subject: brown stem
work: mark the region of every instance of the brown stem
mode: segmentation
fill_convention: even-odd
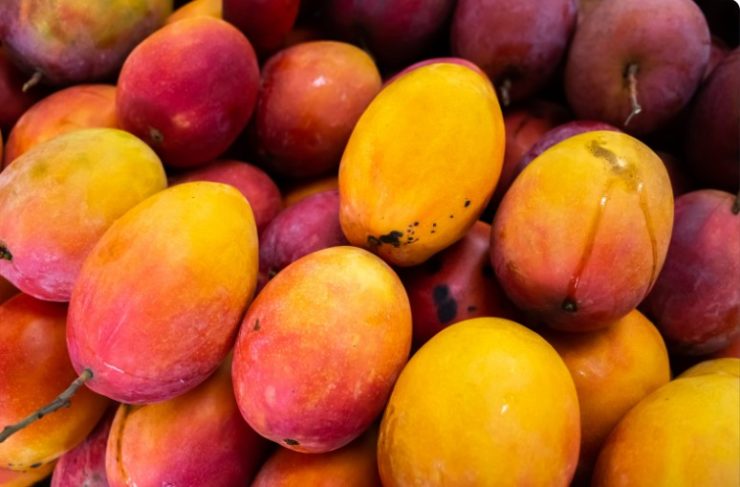
[[[25,93],[30,89],[35,86],[41,81],[43,77],[43,73],[37,70],[33,74],[29,80],[23,85],[22,90]]]
[[[510,95],[511,85],[511,81],[509,78],[505,78],[501,83],[499,89],[501,96],[501,102],[504,107],[508,107],[511,102]]]
[[[14,424],[6,426],[0,433],[0,443],[4,442],[7,438],[47,415],[62,408],[70,406],[70,401],[79,388],[92,378],[93,374],[91,370],[86,368],[72,384],[51,402],[22,420]]]
[[[629,91],[631,107],[631,111],[624,123],[624,127],[627,127],[633,117],[641,113],[642,112],[642,108],[639,103],[637,97],[637,75],[639,68],[637,64],[631,63],[627,69],[627,80],[629,87]]]
[[[733,205],[731,209],[732,213],[736,215],[740,213],[740,190],[739,190],[733,203]]]

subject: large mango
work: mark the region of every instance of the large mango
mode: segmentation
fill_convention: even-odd
[[[410,70],[390,82],[367,108],[354,129],[343,156],[339,170],[340,220],[345,235],[352,244],[368,248],[392,264],[407,266],[418,264],[461,238],[477,219],[490,198],[501,172],[504,147],[504,127],[500,107],[490,81],[478,70],[458,62],[433,62]]]

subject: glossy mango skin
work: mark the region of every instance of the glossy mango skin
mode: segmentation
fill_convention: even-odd
[[[41,100],[23,114],[10,132],[2,165],[7,165],[34,146],[63,133],[88,128],[102,127],[117,128],[117,121],[115,107],[115,86],[100,84],[76,85],[75,86],[58,91]]]
[[[583,331],[603,328],[625,315],[639,304],[654,284],[665,260],[673,223],[673,197],[670,181],[664,165],[657,155],[641,142],[623,133],[607,131],[593,131],[574,136],[549,148],[527,166],[510,187],[495,216],[492,234],[492,263],[503,289],[516,305],[554,328],[569,331]]]
[[[120,405],[112,425],[105,456],[106,473],[110,487],[145,486],[160,486],[164,485],[226,487],[248,485],[262,461],[268,442],[252,430],[241,417],[234,396],[230,374],[230,361],[226,361],[206,382],[185,394],[167,401],[137,406]]]
[[[65,342],[66,305],[41,301],[24,294],[20,294],[0,305],[0,420],[0,427],[17,422],[50,402],[67,387],[77,376],[70,363]],[[82,387],[71,400],[71,405],[45,417],[16,433],[0,444],[0,468],[23,471],[34,469],[51,462],[83,441],[104,413],[110,401]]]
[[[387,487],[414,485],[436,486],[449,485],[534,485],[565,486],[569,484],[577,463],[580,439],[579,408],[576,390],[567,368],[555,351],[546,341],[530,330],[514,322],[499,318],[476,318],[451,325],[430,339],[411,359],[399,377],[385,411],[381,425],[378,447],[378,464],[383,485]]]
[[[644,397],[670,381],[671,375],[668,353],[666,346],[657,328],[637,310],[633,311],[605,329],[576,335],[565,332],[545,331],[544,336],[560,355],[571,373],[578,393],[581,418],[581,447],[578,473],[586,479],[592,470],[601,446],[611,431],[626,413]]]
[[[166,187],[166,177],[160,160],[148,146],[131,134],[116,129],[96,128],[67,133],[32,148],[0,173],[0,247],[4,249],[0,263],[0,273],[22,291],[40,299],[67,302],[83,261],[97,241],[114,221],[135,205]]]
[[[715,374],[724,375],[732,377],[740,377],[740,358],[728,357],[723,358],[713,359],[703,361],[683,372],[679,377],[681,378],[692,377]]]
[[[114,223],[99,242],[86,260],[72,295],[68,319],[67,340],[72,362],[78,373],[89,367],[94,375],[88,384],[91,389],[121,402],[139,403],[165,400],[186,392],[205,380],[220,364],[233,344],[242,314],[255,289],[258,265],[256,225],[250,208],[245,198],[233,187],[219,183],[195,182],[174,186],[142,202]]]
[[[42,72],[43,81],[54,84],[68,84],[93,81],[113,74],[121,65],[126,56],[138,43],[163,24],[164,20],[172,12],[173,0],[4,0],[5,5],[0,8],[0,23],[7,25],[2,44],[28,72]]]
[[[702,486],[734,486],[740,483],[740,376],[710,374],[676,379],[660,388],[645,398],[624,417],[609,437],[599,456],[592,483],[594,487],[611,486],[691,487]]]
[[[365,250],[347,246],[339,246],[316,251],[295,261],[277,274],[260,292],[245,316],[235,348],[232,373],[237,401],[243,416],[258,433],[292,450],[308,453],[324,453],[345,446],[365,431],[382,411],[392,387],[406,360],[410,349],[412,328],[410,306],[400,279],[381,259]]]
[[[420,66],[398,77],[384,87],[364,112],[350,137],[339,167],[340,221],[349,243],[370,249],[392,264],[406,266],[418,264],[462,237],[486,206],[500,175],[504,150],[504,126],[500,107],[490,82],[479,72],[458,63],[442,62]]]

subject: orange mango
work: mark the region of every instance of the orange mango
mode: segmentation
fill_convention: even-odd
[[[33,147],[0,173],[0,274],[24,292],[40,299],[55,301],[68,301],[84,259],[108,227],[133,206],[166,187],[165,173],[159,158],[146,144],[127,132],[109,128],[93,128],[67,133]]]
[[[392,264],[404,266],[416,265],[461,238],[477,219],[489,200],[500,175],[504,150],[504,124],[498,101],[489,80],[478,71],[459,63],[439,62],[420,66],[402,74],[386,85],[370,104],[357,123],[344,152],[339,168],[340,221],[348,242],[371,250]]]
[[[496,213],[492,235],[492,263],[503,289],[516,305],[554,328],[570,331],[582,331],[603,328],[627,314],[641,302],[653,285],[665,261],[673,223],[673,195],[668,174],[660,158],[639,140],[620,132],[592,131],[571,137],[551,147],[530,163],[511,185]]]
[[[91,389],[121,402],[140,403],[166,400],[186,392],[204,381],[223,361],[233,344],[241,317],[255,289],[258,265],[256,224],[247,200],[235,188],[221,183],[195,182],[176,185],[145,200],[116,221],[101,239],[86,260],[74,289],[70,304],[67,337],[72,364],[79,373],[89,368],[93,376],[88,384]]]
[[[634,310],[607,328],[583,334],[560,332],[546,332],[544,336],[558,352],[570,371],[578,393],[581,418],[581,446],[579,473],[585,477],[592,468],[602,444],[611,431],[625,414],[644,397],[670,380],[671,374],[667,349],[661,335],[652,323],[638,311]]]
[[[624,417],[609,437],[599,456],[592,482],[593,486],[707,487],[740,485],[740,382],[740,378],[732,375],[710,374],[676,379],[660,388],[645,398]]]
[[[115,87],[111,85],[92,84],[90,85],[78,85],[58,91],[43,99],[27,110],[16,123],[9,135],[3,163],[6,166],[34,146],[61,134],[80,129],[101,127],[117,128],[115,105]]]
[[[383,485],[387,487],[414,485],[436,486],[449,485],[533,485],[568,486],[577,463],[580,439],[579,409],[575,386],[567,368],[554,349],[542,338],[530,330],[514,322],[498,318],[476,318],[451,325],[430,339],[411,359],[397,381],[382,420],[378,448],[378,464]]]
[[[65,336],[66,305],[39,301],[27,295],[20,294],[0,305],[0,423],[0,427],[16,423],[50,402],[68,386],[77,377],[68,357]],[[82,387],[73,398],[69,407],[48,415],[14,434],[0,444],[0,468],[22,471],[32,469],[51,462],[83,441],[96,424],[109,404],[108,400]]]

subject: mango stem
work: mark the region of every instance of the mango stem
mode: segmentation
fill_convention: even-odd
[[[41,81],[43,77],[43,73],[37,69],[33,74],[29,80],[25,82],[22,88],[22,92],[26,92],[30,89],[35,86]]]
[[[93,377],[92,371],[87,367],[70,385],[69,387],[60,394],[50,403],[18,422],[7,426],[0,432],[0,443],[4,442],[7,438],[49,414],[65,407],[69,407],[71,403],[71,399],[77,391],[82,386]]]

